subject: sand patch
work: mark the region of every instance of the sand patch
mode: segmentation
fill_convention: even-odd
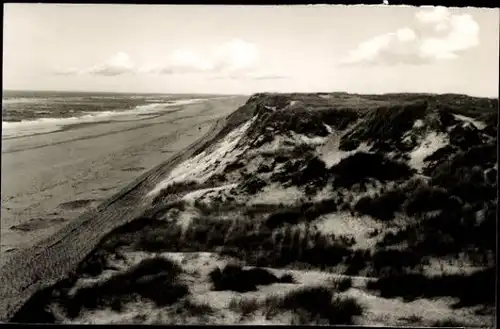
[[[247,203],[251,205],[256,204],[278,204],[280,203],[288,205],[293,205],[301,201],[304,196],[304,193],[294,186],[286,188],[281,187],[279,184],[272,184],[263,188],[261,192],[251,198]]]
[[[430,132],[421,142],[414,150],[409,153],[410,158],[409,163],[412,167],[420,171],[421,171],[424,164],[424,159],[439,149],[445,146],[449,143],[448,137],[446,134],[442,134],[434,132]]]
[[[375,230],[382,231],[386,228],[386,225],[368,216],[353,216],[345,212],[335,213],[324,215],[313,222],[313,224],[317,225],[318,230],[326,234],[332,233],[338,236],[342,236],[353,237],[356,241],[356,247],[362,249],[367,249],[374,248],[376,242],[382,237],[380,236],[369,237],[370,233]]]
[[[173,169],[168,177],[156,185],[154,189],[148,193],[148,196],[155,195],[172,183],[190,180],[200,181],[200,183],[204,181],[214,174],[222,170],[225,164],[229,163],[237,159],[246,149],[237,149],[238,143],[255,119],[255,117],[228,134],[223,141],[216,144],[212,150],[206,150],[194,157],[186,161]]]
[[[458,114],[453,114],[454,118],[460,121],[472,123],[475,127],[481,130],[485,128],[486,126],[487,125],[483,122],[478,120],[476,120],[470,117]]]
[[[333,133],[323,144],[319,149],[320,159],[324,161],[327,167],[329,168],[335,165],[345,158],[359,151],[363,151],[367,152],[371,148],[365,143],[361,143],[357,149],[350,151],[343,151],[339,149],[339,146],[341,137],[339,134]]]

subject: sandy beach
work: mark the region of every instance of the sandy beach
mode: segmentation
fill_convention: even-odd
[[[117,192],[135,178],[168,159],[174,154],[204,135],[215,121],[232,111],[246,99],[238,97],[212,100],[197,104],[185,105],[156,118],[122,122],[110,122],[88,125],[73,126],[63,131],[26,137],[2,140],[2,183],[1,242],[2,256],[0,261],[2,265],[18,251],[31,246],[42,239],[53,234],[79,215],[90,208],[94,207]]]

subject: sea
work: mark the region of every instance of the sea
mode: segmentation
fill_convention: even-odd
[[[179,105],[198,103],[208,99],[221,97],[221,95],[167,94],[133,94],[101,92],[75,92],[31,91],[2,91],[2,139],[18,138],[47,133],[68,129],[77,125],[83,125],[116,121],[130,121],[144,119],[163,115],[168,112],[180,110]]]

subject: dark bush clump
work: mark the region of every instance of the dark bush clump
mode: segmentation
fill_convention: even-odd
[[[352,141],[374,143],[374,149],[381,151],[388,151],[400,149],[406,149],[401,140],[402,135],[413,127],[415,120],[423,118],[428,112],[428,106],[427,101],[420,100],[397,104],[390,106],[381,106],[367,113],[363,121],[358,124],[347,134],[342,137],[340,143],[340,150],[353,149]]]
[[[410,196],[405,208],[406,212],[409,216],[412,216],[435,210],[453,211],[461,206],[446,190],[440,188],[423,186],[414,190]]]
[[[467,327],[467,326],[460,322],[456,320],[452,319],[444,319],[446,320],[441,320],[437,321],[432,324],[432,327],[438,327],[457,328],[462,328]]]
[[[188,288],[184,285],[175,282],[178,275],[182,270],[178,265],[166,258],[157,257],[150,259],[146,259],[126,272],[118,274],[103,282],[90,287],[81,288],[76,293],[65,305],[68,316],[73,317],[78,316],[82,307],[90,309],[94,309],[100,306],[107,306],[119,310],[123,302],[132,300],[136,295],[153,301],[156,305],[161,306],[172,304],[189,293]]]
[[[407,164],[389,159],[384,154],[378,153],[358,152],[348,157],[343,159],[337,164],[330,169],[335,178],[334,182],[334,186],[341,187],[350,187],[358,183],[367,183],[369,178],[375,179],[383,182],[388,181],[393,181],[401,179],[408,179],[413,175],[413,171]]]
[[[256,176],[253,176],[244,181],[244,182],[242,186],[242,189],[250,194],[254,194],[258,192],[264,187],[267,185],[265,181]]]
[[[257,171],[257,173],[267,173],[272,171],[273,169],[273,167],[269,165],[263,164],[261,165],[260,165]]]
[[[449,133],[450,141],[451,144],[458,147],[463,150],[468,149],[474,146],[481,145],[482,141],[481,135],[478,129],[471,124],[466,125],[458,125],[453,128]]]
[[[87,274],[93,277],[100,275],[108,266],[107,256],[105,252],[100,249],[89,256],[86,261],[82,262],[77,271],[84,274]]]
[[[338,292],[344,292],[348,290],[348,289],[352,287],[352,279],[349,277],[342,277],[338,278],[333,278],[332,281],[332,285],[335,291]]]
[[[430,175],[431,172],[439,165],[447,160],[452,156],[460,150],[458,148],[451,145],[447,145],[441,148],[440,148],[431,154],[425,157],[423,160],[426,165],[423,169],[423,173],[426,175]]]
[[[226,166],[224,170],[225,173],[228,173],[241,168],[245,167],[245,165],[244,163],[239,161],[235,161],[227,165]]]
[[[389,191],[379,196],[374,197],[366,196],[361,198],[356,204],[354,208],[359,213],[368,215],[381,220],[388,220],[393,219],[396,211],[400,210],[402,204],[406,198],[404,191],[398,189],[394,189],[396,190]]]
[[[460,300],[454,307],[464,307],[478,305],[493,305],[495,302],[495,283],[496,277],[494,267],[489,269],[478,271],[469,275],[459,275],[457,274],[428,277],[421,274],[402,274],[380,278],[376,281],[367,283],[367,289],[380,291],[381,296],[385,298],[402,297],[411,300],[421,297],[426,298],[430,298],[442,296],[450,296],[459,298]]]
[[[54,315],[43,307],[40,307],[40,305],[47,305],[51,299],[53,290],[52,288],[46,288],[35,293],[16,313],[11,319],[10,322],[19,323],[37,323],[52,324],[56,323],[56,319]]]
[[[316,189],[320,189],[326,185],[329,175],[326,165],[322,160],[310,153],[305,153],[298,155],[294,158],[287,161],[280,172],[274,173],[271,177],[271,181],[279,182],[287,185],[300,186],[307,186]]]
[[[325,199],[313,204],[305,204],[302,210],[306,219],[311,221],[322,215],[330,213],[337,211],[338,207],[338,203],[336,199],[332,198],[330,199]]]
[[[295,224],[299,222],[303,215],[299,210],[292,209],[290,210],[285,210],[274,213],[270,215],[266,221],[266,226],[272,229],[279,227],[286,223],[291,224]]]
[[[296,283],[295,279],[294,279],[293,275],[288,273],[289,274],[286,274],[282,275],[280,279],[280,283]]]
[[[217,268],[210,272],[209,276],[213,284],[214,290],[218,291],[225,290],[230,290],[240,292],[255,291],[258,284],[259,285],[267,285],[280,282],[280,279],[269,271],[261,268],[254,268],[246,270],[243,269],[239,266],[228,264],[222,271],[218,268]]]
[[[398,250],[379,250],[374,253],[372,257],[373,267],[376,272],[380,273],[388,270],[392,272],[401,272],[404,268],[409,267],[413,267],[421,263],[423,256],[415,250],[406,250],[402,251]]]
[[[353,324],[355,316],[363,315],[363,308],[355,299],[349,298],[342,298],[334,295],[334,293],[325,287],[309,287],[291,292],[278,301],[267,301],[267,304],[278,309],[284,309],[293,311],[299,314],[303,313],[301,324],[307,324],[319,320],[325,320],[330,324]]]
[[[346,262],[348,266],[345,272],[346,275],[356,275],[368,265],[368,263],[371,259],[371,254],[369,250],[360,250],[358,249],[351,255],[347,257]]]

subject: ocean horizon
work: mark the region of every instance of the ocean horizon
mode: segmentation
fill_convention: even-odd
[[[180,110],[178,106],[202,102],[208,99],[222,97],[232,97],[227,95],[199,94],[176,94],[142,93],[92,92],[66,91],[34,91],[4,90],[2,96],[2,139],[23,137],[43,133],[49,133],[62,130],[74,125],[99,123],[111,121],[129,121],[145,119],[163,115],[170,112]]]

